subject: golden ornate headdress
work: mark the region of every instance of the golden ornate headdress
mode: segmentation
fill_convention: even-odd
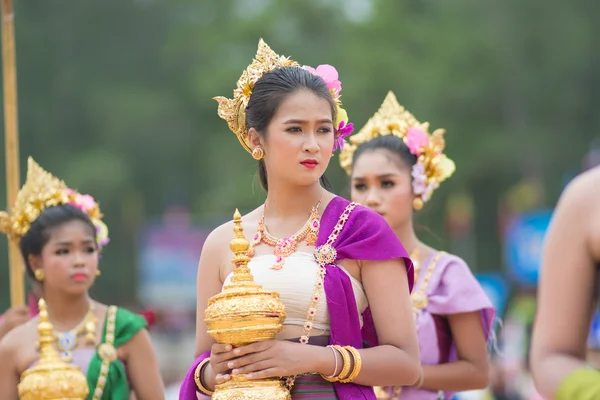
[[[218,108],[218,115],[227,122],[230,129],[238,138],[245,150],[251,153],[251,149],[249,144],[248,131],[245,120],[246,116],[245,110],[247,106],[255,84],[263,75],[272,70],[279,67],[294,66],[301,66],[297,63],[287,57],[278,55],[260,38],[257,52],[255,57],[251,64],[244,70],[240,78],[237,82],[237,87],[234,91],[234,98],[230,99],[220,96],[213,98],[219,103]]]
[[[6,234],[14,241],[18,243],[23,236],[29,231],[31,225],[42,213],[46,208],[66,204],[72,205],[80,209],[88,215],[96,227],[98,246],[103,247],[109,242],[107,226],[100,220],[103,216],[98,205],[91,196],[81,194],[72,189],[68,188],[66,184],[40,167],[30,156],[28,162],[27,180],[17,195],[16,202],[8,212],[0,212],[0,231]]]
[[[443,153],[445,146],[444,129],[437,129],[429,135],[429,123],[420,123],[414,116],[398,103],[394,93],[390,91],[387,95],[379,109],[359,132],[348,139],[349,143],[343,149],[340,155],[340,164],[350,176],[354,153],[359,146],[379,136],[392,135],[403,140],[411,153],[417,156],[417,161],[412,168],[413,184],[413,190],[415,195],[414,208],[419,209],[430,199],[431,195],[441,182],[450,177],[455,170],[455,163]]]
[[[303,66],[288,57],[278,55],[260,38],[257,53],[251,64],[245,69],[237,83],[237,87],[234,91],[232,100],[222,96],[213,97],[218,103],[218,115],[226,121],[231,131],[235,134],[246,151],[252,153],[250,146],[246,121],[246,109],[256,82],[267,73],[277,68],[294,66],[303,68],[324,79],[337,105],[337,116],[335,125],[336,131],[336,147],[343,145],[343,139],[353,131],[353,124],[349,123],[346,111],[341,108],[340,94],[341,90],[341,83],[338,79],[338,74],[334,67],[327,65],[320,65],[315,69],[307,66]]]

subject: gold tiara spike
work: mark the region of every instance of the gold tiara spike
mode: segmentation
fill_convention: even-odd
[[[29,156],[26,182],[18,193],[15,203],[9,212],[0,212],[0,230],[17,243],[29,230],[31,225],[42,213],[46,208],[66,204],[72,205],[80,209],[88,215],[97,229],[98,244],[100,248],[109,243],[107,226],[100,220],[103,216],[98,205],[90,195],[83,195],[70,188],[61,180],[46,171]]]
[[[246,124],[246,115],[245,111],[247,106],[255,84],[258,80],[268,72],[280,67],[295,66],[300,66],[297,62],[292,60],[287,57],[278,55],[260,38],[257,52],[255,57],[251,64],[245,69],[237,83],[237,87],[234,91],[232,100],[222,96],[214,97],[218,104],[218,115],[226,121],[231,131],[235,134],[246,151],[251,152]]]
[[[25,184],[18,193],[15,203],[9,213],[5,212],[0,212],[0,230],[6,234],[12,239],[17,241],[26,234],[29,229],[31,223],[36,220],[45,208],[64,204],[68,201],[67,188],[66,184],[43,169],[29,156],[28,165],[27,178]]]
[[[440,183],[451,176],[455,170],[455,163],[443,153],[445,148],[444,129],[438,129],[429,135],[429,122],[421,123],[398,102],[394,93],[389,91],[379,109],[361,130],[356,134],[348,138],[349,144],[344,147],[340,155],[340,164],[350,176],[354,153],[359,146],[379,136],[392,135],[402,139],[411,153],[417,156],[417,163],[412,167],[413,191],[416,196],[414,203],[416,209],[422,208],[424,202],[427,202]]]

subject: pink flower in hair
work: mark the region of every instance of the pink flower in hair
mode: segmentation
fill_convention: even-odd
[[[333,151],[343,148],[345,142],[345,138],[349,136],[354,130],[354,124],[349,122],[347,112],[342,108],[338,106],[337,109],[337,115],[335,123],[336,128],[335,131],[335,138]]]
[[[425,173],[425,169],[423,165],[417,162],[417,163],[413,165],[411,173],[412,177],[413,177],[412,186],[414,194],[419,195],[423,194],[427,190],[427,186]]]
[[[78,193],[74,191],[69,189],[67,193],[70,199],[69,200],[68,204],[77,208],[82,211],[87,213],[87,210],[81,200],[81,195]]]
[[[338,72],[335,67],[327,64],[322,64],[324,65],[320,65],[315,69],[311,67],[307,66],[303,67],[312,73],[322,78],[325,82],[328,88],[336,98],[341,93],[342,87]]]
[[[422,148],[427,146],[429,140],[427,134],[421,130],[417,128],[412,127],[408,129],[405,141],[406,144],[412,154],[417,155]]]
[[[77,200],[80,206],[81,205],[85,211],[93,209],[96,205],[96,204],[92,196],[88,195],[80,195]]]
[[[343,149],[345,141],[345,138],[349,136],[354,130],[354,123],[348,123],[345,121],[341,121],[337,130],[335,134],[335,139],[333,151],[335,151],[338,149]]]

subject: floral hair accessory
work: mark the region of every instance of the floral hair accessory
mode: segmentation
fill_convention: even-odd
[[[67,193],[69,200],[67,204],[69,204],[79,209],[88,215],[96,229],[96,236],[98,248],[100,249],[107,245],[110,240],[108,236],[108,228],[105,223],[101,220],[102,216],[98,205],[92,196],[85,194],[81,194],[71,189],[67,189]]]
[[[81,194],[67,187],[65,183],[52,175],[39,166],[30,156],[28,162],[27,180],[17,195],[16,201],[10,212],[0,212],[0,230],[9,236],[13,241],[18,242],[29,230],[31,225],[42,213],[46,208],[66,204],[72,205],[80,209],[87,214],[96,228],[98,245],[99,249],[109,242],[107,226],[101,221],[102,215],[98,205],[91,196]]]
[[[456,168],[454,162],[443,153],[445,146],[445,141],[443,137],[445,130],[439,128],[429,135],[429,124],[419,122],[415,117],[399,104],[394,94],[390,91],[377,112],[358,133],[349,138],[349,143],[342,151],[340,155],[340,164],[350,176],[354,153],[359,146],[379,136],[392,135],[403,140],[411,154],[417,155],[417,161],[410,172],[413,178],[412,186],[415,197],[413,204],[414,208],[418,210],[430,199],[433,192],[441,183],[452,175]]]
[[[218,103],[218,115],[227,122],[230,129],[236,136],[246,151],[252,153],[249,141],[248,130],[246,123],[246,108],[249,102],[254,86],[259,79],[267,73],[277,68],[293,66],[300,67],[298,63],[287,57],[277,54],[260,38],[257,52],[253,61],[243,72],[234,91],[232,99],[220,96],[214,98]],[[338,77],[337,69],[329,65],[320,65],[316,69],[309,67],[304,68],[323,78],[336,102],[338,116],[335,122],[335,128],[336,137],[334,150],[339,147],[343,146],[344,140],[353,130],[353,124],[348,122],[347,115],[341,108],[340,94],[342,87]]]
[[[347,112],[341,106],[341,93],[342,87],[338,72],[333,66],[326,64],[320,65],[315,69],[309,66],[304,66],[303,68],[322,78],[325,82],[335,102],[336,106],[335,136],[334,151],[338,149],[343,149],[346,137],[347,137],[354,131],[354,124],[349,122]]]

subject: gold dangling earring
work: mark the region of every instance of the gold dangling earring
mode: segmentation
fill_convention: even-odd
[[[420,197],[416,197],[413,201],[413,208],[416,210],[421,210],[423,206],[423,201]]]
[[[36,279],[36,280],[40,281],[40,282],[44,280],[45,276],[45,275],[44,271],[40,268],[39,268],[34,271],[34,275]]]
[[[98,268],[95,273],[95,276],[98,277],[101,275],[101,272]]]
[[[255,147],[252,152],[252,156],[256,161],[261,160],[264,156],[264,150],[261,148],[263,147]]]

